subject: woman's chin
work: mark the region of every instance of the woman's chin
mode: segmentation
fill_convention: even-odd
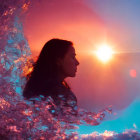
[[[76,72],[69,74],[70,75],[66,77],[75,77],[76,76]]]

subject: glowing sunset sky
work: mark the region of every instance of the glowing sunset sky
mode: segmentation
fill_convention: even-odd
[[[106,32],[108,37],[112,37],[115,43],[120,50],[133,51],[137,51],[137,49],[140,53],[140,42],[139,38],[140,34],[140,20],[139,16],[140,10],[140,1],[138,0],[104,0],[88,0],[88,6],[89,6],[93,9],[104,22],[105,28],[106,28]]]
[[[140,52],[140,42],[139,38],[140,34],[140,20],[139,16],[140,10],[140,1],[138,0],[79,0],[41,0],[41,1],[32,3],[30,7],[27,15],[24,22],[24,29],[25,35],[28,39],[31,50],[34,56],[38,55],[45,42],[52,38],[60,38],[69,40],[73,41],[76,49],[77,57],[80,62],[80,66],[78,68],[77,76],[73,79],[69,79],[69,82],[78,98],[81,106],[89,108],[93,110],[103,108],[104,106],[112,104],[116,109],[120,109],[125,107],[130,104],[133,99],[137,97],[140,90],[139,85],[140,71],[140,67],[137,62],[139,58],[139,54],[135,54],[134,52]],[[93,50],[95,50],[97,46],[104,43],[107,43],[111,45],[116,52],[119,52],[115,56],[113,60],[106,65],[101,64],[99,60],[89,53]]]

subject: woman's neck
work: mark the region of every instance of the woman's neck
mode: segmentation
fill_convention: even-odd
[[[60,74],[59,74],[56,79],[57,79],[57,81],[62,83],[66,77],[64,75]]]

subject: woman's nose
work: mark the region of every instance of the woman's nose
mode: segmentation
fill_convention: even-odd
[[[80,64],[78,60],[76,58],[76,65],[79,65]]]

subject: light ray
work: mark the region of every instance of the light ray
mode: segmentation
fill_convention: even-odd
[[[112,57],[114,52],[109,45],[103,45],[99,47],[95,52],[96,56],[103,62],[104,62],[104,63],[109,61]]]

